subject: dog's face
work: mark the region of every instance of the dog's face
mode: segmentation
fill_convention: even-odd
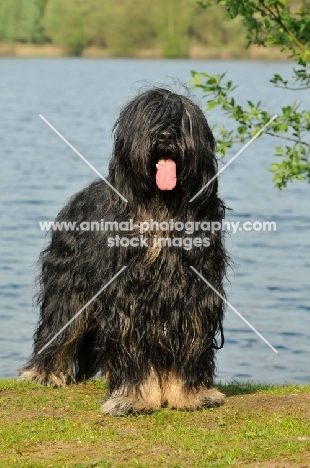
[[[217,167],[214,152],[214,138],[203,113],[199,107],[186,97],[161,88],[154,88],[139,95],[125,106],[115,125],[115,145],[114,152],[110,167],[110,175],[117,172],[119,181],[121,172],[126,173],[134,185],[138,185],[140,189],[165,191],[169,190],[180,189],[189,193],[214,175]]]

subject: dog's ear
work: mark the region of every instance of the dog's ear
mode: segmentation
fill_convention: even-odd
[[[173,94],[169,91],[156,88],[147,91],[137,96],[128,103],[122,110],[117,120],[113,129],[114,133],[114,149],[112,159],[110,163],[109,172],[111,183],[117,187],[122,193],[126,190],[130,192],[134,191],[136,197],[140,191],[141,196],[147,196],[148,191],[153,194],[155,181],[152,177],[152,165],[156,166],[151,156],[158,132],[163,127],[169,126],[170,122],[164,103],[168,96]],[[127,198],[131,198],[133,194],[129,193],[123,195]],[[128,180],[132,180],[132,185],[128,184]]]
[[[183,97],[184,110],[182,120],[182,131],[186,156],[183,162],[183,184],[186,190],[193,196],[215,176],[218,170],[217,159],[214,152],[215,148],[215,140],[206,118],[202,110],[188,98]],[[215,178],[202,194],[196,199],[196,203],[206,202],[211,197],[217,194],[218,182]]]

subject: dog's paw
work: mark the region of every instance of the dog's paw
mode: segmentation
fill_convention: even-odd
[[[101,412],[111,415],[116,416],[120,416],[132,413],[133,411],[133,406],[128,398],[120,396],[116,397],[112,397],[108,398],[102,403],[101,408]]]
[[[201,406],[207,408],[216,407],[220,406],[224,403],[225,399],[225,395],[214,388],[210,388],[212,389],[206,389],[203,393],[203,390],[200,395],[201,403],[200,407]]]
[[[39,372],[37,369],[34,368],[23,371],[19,376],[19,380],[26,381],[34,382],[46,386],[50,386],[55,388],[59,387],[63,387],[70,384],[75,383],[74,377],[70,375],[66,375],[61,372]]]
[[[159,409],[161,404],[154,406],[143,399],[127,396],[111,396],[104,400],[101,406],[101,412],[111,415],[116,416],[120,416],[128,414],[147,414]]]
[[[168,407],[174,409],[178,409],[188,411],[193,411],[197,410],[201,408],[208,408],[217,407],[223,404],[226,396],[214,388],[210,388],[202,387],[197,390],[185,391],[181,388],[177,389],[180,391],[175,391],[168,395],[167,402],[168,400]]]

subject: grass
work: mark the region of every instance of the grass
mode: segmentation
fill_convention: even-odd
[[[150,415],[115,417],[99,414],[99,404],[106,392],[106,386],[102,381],[96,380],[66,388],[54,389],[9,379],[0,381],[0,467],[103,467],[167,467],[172,468],[191,467],[195,468],[212,467],[293,467],[310,466],[310,386],[287,385],[283,387],[235,383],[217,386],[228,396],[225,405],[219,408],[202,410],[195,412],[180,412],[163,409]]]

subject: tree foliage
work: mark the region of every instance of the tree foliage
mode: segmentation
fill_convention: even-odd
[[[36,42],[41,42],[42,38],[41,21],[41,12],[40,5],[37,0],[0,0],[0,41],[10,42],[15,40],[23,43]]]
[[[66,0],[48,0],[44,20],[45,32],[52,42],[64,45],[73,54],[80,55],[85,46],[93,44],[107,47],[111,56],[132,56],[139,55],[143,50],[160,49],[162,57],[188,57],[190,38],[189,29],[195,30],[195,13],[197,6],[190,0],[159,0],[155,2],[151,0],[124,0],[120,1],[110,0]]]
[[[109,8],[111,1],[106,0],[103,5],[101,0],[48,0],[45,10],[43,21],[44,29],[46,37],[54,43],[64,46],[68,52],[79,57],[85,47],[94,43],[105,45],[104,37],[106,28],[109,21]]]
[[[221,55],[223,51],[231,57],[244,57],[245,39],[242,26],[238,20],[231,23],[224,23],[225,8],[221,7],[202,12],[194,0],[29,0],[0,0],[0,41],[9,43],[16,42],[26,42],[30,43],[47,42],[61,46],[68,54],[81,55],[86,46],[105,47],[107,55],[127,57],[142,56],[149,51],[151,55],[166,57],[188,57],[192,50],[199,50],[215,57]]]
[[[288,81],[276,73],[270,80],[275,86],[292,90],[306,90],[310,88],[310,75],[309,71],[310,53],[309,49],[310,41],[310,4],[305,1],[295,2],[284,0],[212,0],[208,3],[198,2],[202,8],[206,9],[212,4],[220,4],[226,7],[228,18],[233,19],[241,16],[245,27],[248,45],[280,47],[283,53],[295,62],[292,79]],[[310,180],[310,144],[309,140],[310,120],[310,112],[302,108],[300,103],[294,102],[290,105],[283,107],[281,113],[271,124],[264,133],[282,140],[286,140],[287,144],[275,147],[275,155],[279,161],[272,164],[271,171],[274,175],[273,179],[276,186],[281,189],[287,185],[288,181],[297,180]],[[237,124],[235,129],[229,130],[223,127],[218,127],[218,150],[223,157],[228,149],[232,146],[235,141],[244,142],[258,132],[273,117],[268,110],[263,109],[260,102],[254,103],[248,100],[246,106],[239,105],[233,96],[234,86],[231,80],[225,81],[226,74],[214,75],[192,71],[193,83],[194,87],[201,89],[207,97],[207,110],[218,106]]]

